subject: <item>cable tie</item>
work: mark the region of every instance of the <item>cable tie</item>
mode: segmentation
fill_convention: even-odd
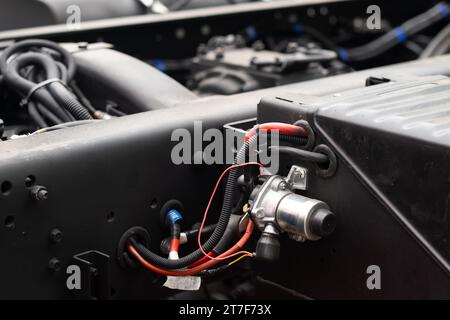
[[[62,80],[58,78],[50,78],[52,79],[48,79],[37,84],[33,87],[30,89],[25,98],[24,97],[20,103],[21,106],[23,106],[27,105],[34,94],[35,92],[41,88],[46,86],[52,83],[58,82],[66,86],[65,82]]]

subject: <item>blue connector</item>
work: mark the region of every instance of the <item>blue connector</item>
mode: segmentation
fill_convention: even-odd
[[[447,4],[443,2],[439,2],[437,6],[442,16],[447,17],[449,17],[450,15],[450,10]]]
[[[341,61],[346,62],[348,62],[349,58],[349,55],[347,49],[343,48],[340,48],[336,51],[338,51],[338,55],[341,60]]]
[[[298,35],[300,35],[304,33],[304,26],[300,23],[294,23],[292,26],[292,32]]]
[[[167,225],[172,225],[182,220],[183,218],[181,214],[178,210],[174,209],[172,209],[166,214],[165,221]]]
[[[247,36],[250,41],[253,41],[257,39],[258,37],[258,33],[255,27],[253,26],[248,26],[245,30]]]
[[[394,29],[394,32],[396,36],[397,40],[399,43],[403,43],[407,40],[408,36],[405,31],[402,27],[398,27]]]
[[[153,66],[157,69],[162,72],[165,72],[167,69],[167,67],[163,60],[159,59],[155,59],[153,62]]]

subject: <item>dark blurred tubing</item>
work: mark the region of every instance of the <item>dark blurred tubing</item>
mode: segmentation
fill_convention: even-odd
[[[428,45],[424,50],[420,56],[421,59],[431,57],[438,55],[441,55],[447,53],[450,49],[450,24],[443,29],[432,39]]]
[[[147,9],[137,0],[37,0],[33,0],[30,2],[40,2],[45,5],[46,9],[50,12],[54,19],[53,24],[61,24],[66,22],[69,15],[68,10],[71,6],[77,6],[80,8],[81,12],[82,21],[86,21],[112,18],[138,15],[147,13]]]
[[[75,53],[74,56],[77,66],[77,83],[82,90],[94,105],[102,102],[95,99],[105,99],[113,101],[119,105],[121,110],[127,113],[134,113],[170,107],[180,102],[185,102],[197,98],[197,96],[178,82],[151,66],[137,59],[130,56],[111,49],[100,49],[96,50],[88,50]]]
[[[359,47],[348,49],[340,48],[338,51],[339,56],[344,62],[361,61],[366,60],[377,56],[398,45],[407,41],[409,37],[450,16],[450,9],[447,3],[441,2],[425,12],[407,21],[400,26],[395,28],[373,41]]]

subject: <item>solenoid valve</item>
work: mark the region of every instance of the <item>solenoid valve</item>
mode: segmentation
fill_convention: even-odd
[[[294,192],[297,190],[307,190],[307,169],[293,165],[287,177],[275,175],[271,176],[261,185],[255,188],[252,193],[249,200],[251,216],[255,224],[262,233],[257,245],[256,256],[262,259],[271,260],[276,260],[279,256],[280,246],[278,237],[280,233],[286,232],[290,238],[297,241],[318,240],[330,234],[334,231],[336,224],[336,217],[330,210],[329,206],[322,201],[305,197]]]

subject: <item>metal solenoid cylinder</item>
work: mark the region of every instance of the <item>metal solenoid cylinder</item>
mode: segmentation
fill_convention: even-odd
[[[306,186],[305,175],[296,175],[290,173],[287,178],[275,175],[270,177],[262,185],[255,188],[250,196],[249,201],[252,220],[261,232],[261,236],[257,244],[256,252],[256,256],[261,259],[273,261],[279,259],[280,249],[279,234],[283,233],[287,233],[290,238],[297,241],[316,240],[329,235],[334,231],[336,224],[336,217],[325,202],[318,200],[309,198],[295,193],[296,187],[302,187]],[[298,168],[293,167],[292,172],[298,172]]]
[[[277,224],[281,230],[287,233],[298,240],[306,239],[309,240],[317,240],[330,234],[334,231],[336,223],[336,217],[330,210],[327,204],[318,200],[309,198],[293,193],[289,193],[279,200],[275,215]]]

